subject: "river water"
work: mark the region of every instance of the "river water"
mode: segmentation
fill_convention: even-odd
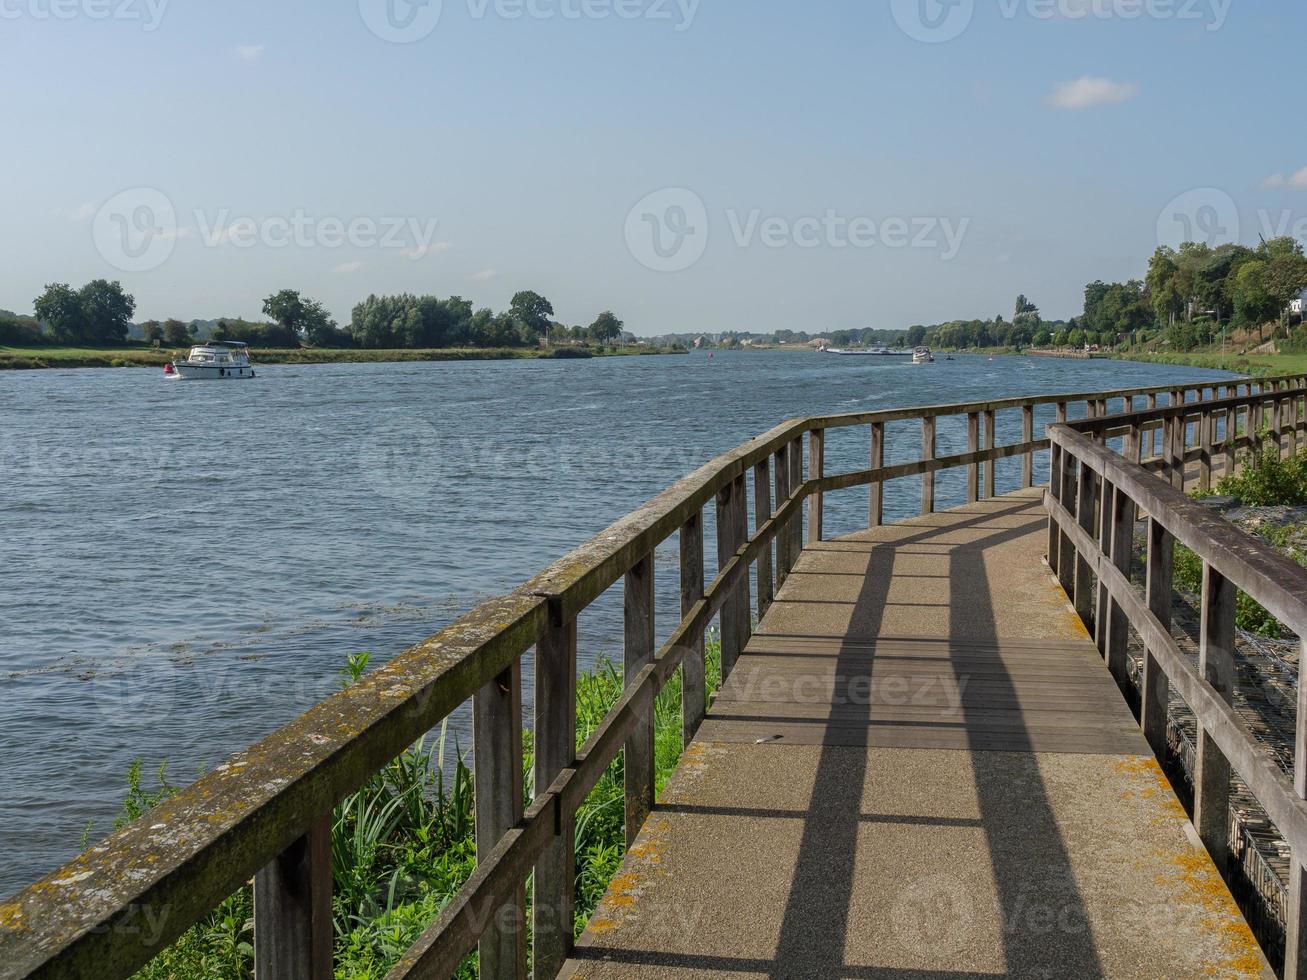
[[[791,351],[562,361],[262,367],[253,383],[168,383],[154,370],[33,371],[0,373],[0,683],[0,893],[8,894],[76,854],[89,822],[92,841],[107,833],[123,797],[123,774],[135,757],[149,769],[168,759],[170,779],[182,785],[334,690],[347,652],[368,650],[379,664],[489,596],[505,592],[701,463],[790,416],[1062,391],[1085,391],[1226,377],[1215,372],[1119,362],[964,356],[930,366]],[[583,667],[605,652],[620,658],[620,589],[613,590],[582,617],[579,654]],[[866,429],[830,434],[827,472],[866,467]],[[851,531],[866,523],[865,489],[828,497],[827,532]],[[664,637],[676,618],[675,539],[659,558],[659,635]],[[918,458],[920,430],[906,425],[889,431],[888,462]],[[907,516],[919,507],[919,479],[891,485],[888,515]],[[940,506],[962,502],[963,475],[940,474]],[[965,449],[961,425],[941,427],[940,454]],[[1000,420],[999,441],[1017,441],[1019,412]],[[1019,462],[999,464],[999,491],[1016,485]],[[466,712],[455,719],[466,745]]]

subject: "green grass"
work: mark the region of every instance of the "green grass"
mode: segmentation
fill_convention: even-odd
[[[351,980],[379,980],[448,903],[475,869],[473,777],[457,739],[443,725],[437,738],[412,747],[334,809],[332,830],[336,977]],[[248,885],[193,927],[137,975],[140,980],[249,980],[252,976],[253,902]],[[620,756],[605,772],[576,817],[575,930],[580,934],[619,867],[625,852],[622,760]],[[622,673],[610,660],[602,657],[594,669],[577,678],[577,745],[590,736],[622,694]],[[680,672],[655,701],[655,774],[659,792],[678,764],[682,749]],[[118,828],[178,792],[160,766],[153,788],[143,786],[139,761],[127,772],[128,790]],[[709,691],[720,681],[720,645],[711,637],[707,645]],[[351,683],[366,672],[368,655],[350,656],[343,683]],[[525,786],[528,799],[532,792],[532,748],[528,731],[524,735]],[[477,976],[475,952],[464,962],[456,976],[464,980]]]
[[[1176,364],[1256,376],[1307,374],[1307,353],[1255,354],[1242,355],[1237,353],[1225,354],[1218,351],[1204,352],[1178,352],[1172,353],[1128,352],[1116,355],[1118,359],[1155,363]]]
[[[461,348],[373,350],[342,348],[255,349],[251,354],[256,368],[260,364],[377,363],[487,360],[546,359],[611,356],[632,356],[684,352],[652,347],[603,348]],[[108,347],[0,347],[0,369],[80,368],[85,367],[161,367],[166,363],[185,354],[185,350],[139,344]]]

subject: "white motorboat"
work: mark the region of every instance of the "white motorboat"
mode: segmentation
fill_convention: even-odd
[[[165,374],[173,378],[185,380],[207,379],[218,380],[254,378],[255,372],[249,361],[248,344],[232,341],[221,341],[192,347],[186,359],[173,362],[165,366]]]
[[[912,359],[914,364],[933,363],[935,359],[930,349],[924,346],[917,346],[912,353]]]

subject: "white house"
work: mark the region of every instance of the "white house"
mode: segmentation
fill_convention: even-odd
[[[1290,301],[1289,310],[1290,314],[1301,316],[1307,313],[1307,289],[1300,296]]]

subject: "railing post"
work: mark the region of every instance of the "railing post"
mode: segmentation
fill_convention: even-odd
[[[815,428],[810,432],[809,481],[819,481],[824,473],[824,429]],[[822,540],[824,494],[818,489],[808,497],[809,544],[813,544]]]
[[[650,552],[637,562],[625,576],[624,591],[625,640],[624,645],[624,684],[628,688],[635,683],[638,674],[653,660],[655,649],[654,612],[654,553]],[[651,696],[642,700],[640,719],[624,746],[624,764],[625,833],[627,848],[632,846],[641,827],[651,811],[654,798],[654,704]]]
[[[1171,394],[1170,406],[1178,406],[1178,413],[1171,421],[1168,456],[1170,460],[1168,471],[1172,485],[1183,492],[1185,483],[1185,461],[1187,437],[1187,426],[1185,404],[1183,391],[1176,391]]]
[[[333,977],[332,858],[331,838],[332,818],[328,813],[270,863],[256,873],[254,888],[254,955],[256,975],[294,980],[329,980]]]
[[[1034,441],[1034,405],[1023,406],[1022,427],[1022,441],[1027,444]],[[1029,489],[1033,487],[1034,467],[1034,451],[1032,450],[1022,455],[1022,489]]]
[[[778,510],[784,507],[792,493],[790,484],[789,445],[781,445],[775,454],[774,479]],[[787,526],[783,524],[777,529],[776,542],[776,589],[779,590],[784,583],[793,564],[790,552],[790,538]]]
[[[551,622],[538,639],[535,656],[534,794],[537,798],[547,790],[559,774],[576,763],[576,715],[577,619],[561,623],[554,620],[551,610]],[[560,813],[559,833],[535,864],[533,880],[533,973],[542,980],[556,976],[573,950],[575,872],[574,847],[575,814]]]
[[[690,647],[682,667],[682,698],[683,742],[686,746],[692,741],[706,713],[706,673],[704,636],[701,630],[689,638]],[[704,596],[704,554],[702,513],[695,513],[682,527],[680,533],[680,609],[683,619]]]
[[[1064,447],[1062,452],[1061,473],[1061,489],[1060,500],[1063,506],[1073,515],[1078,513],[1079,503],[1077,499],[1078,487],[1076,460]],[[1059,537],[1057,575],[1062,588],[1070,598],[1074,595],[1075,566],[1076,551],[1068,534],[1061,532]]]
[[[925,416],[922,420],[922,437],[923,441],[922,460],[926,461],[933,460],[936,455],[936,418],[932,416]],[[929,471],[922,474],[922,493],[921,510],[923,515],[933,514],[935,507],[935,476],[934,471]]]
[[[1307,980],[1307,855],[1295,851],[1291,856],[1289,864],[1289,902],[1287,910],[1284,975],[1287,980]],[[1293,778],[1295,792],[1299,799],[1307,799],[1307,761],[1303,754],[1307,749],[1307,685],[1300,684],[1298,688]],[[1300,663],[1307,663],[1307,640],[1300,643]]]
[[[1174,555],[1174,538],[1154,517],[1148,519],[1148,539],[1146,577],[1146,599],[1149,610],[1165,630],[1170,628],[1172,617],[1172,602]],[[1145,654],[1141,692],[1141,724],[1145,737],[1159,760],[1165,759],[1167,747],[1166,739],[1169,695],[1169,682],[1152,650],[1148,649]]]
[[[985,448],[991,450],[996,449],[996,411],[989,410],[984,413],[984,432]],[[996,459],[990,459],[985,464],[985,497],[991,499],[996,496]]]
[[[1100,554],[1107,560],[1111,560],[1113,544],[1113,523],[1115,486],[1105,478],[1096,480],[1098,489],[1097,514],[1097,536]],[[1110,622],[1110,595],[1099,574],[1095,579],[1095,594],[1094,639],[1100,654],[1106,659],[1108,652],[1108,637]]]
[[[720,613],[722,682],[727,679],[747,640],[741,626],[749,617],[748,581],[747,570],[729,591],[725,599]],[[741,477],[724,487],[717,496],[716,504],[718,551],[718,569],[724,569],[735,556],[742,544],[740,512],[742,507],[743,482]]]
[[[792,494],[800,489],[804,482],[803,441],[801,435],[791,442],[789,455],[790,477],[789,487]],[[802,519],[801,512],[796,511],[790,522],[789,530],[790,536],[790,570],[792,571],[804,548]]]
[[[1199,661],[1200,673],[1219,696],[1232,704],[1235,677],[1234,646],[1236,591],[1232,584],[1208,564],[1204,562]],[[1230,841],[1228,809],[1230,790],[1230,765],[1199,721],[1196,760],[1194,771],[1194,824],[1217,869],[1224,871],[1228,864]]]
[[[884,482],[876,481],[870,485],[869,498],[869,527],[878,527],[883,524],[884,514]],[[870,469],[881,469],[884,465],[884,448],[885,424],[880,422],[871,422]]]
[[[773,515],[771,496],[770,458],[765,458],[754,466],[754,530],[759,530]],[[769,543],[760,551],[757,562],[757,572],[758,592],[757,613],[759,620],[765,615],[774,598],[772,543]]]
[[[1092,537],[1097,537],[1096,522],[1098,518],[1097,508],[1096,475],[1086,462],[1080,461],[1076,497],[1076,515],[1079,526]],[[1075,562],[1073,600],[1076,611],[1087,627],[1093,623],[1095,610],[1090,567],[1088,557],[1077,552]]]
[[[523,770],[521,720],[521,660],[515,660],[512,665],[482,687],[473,698],[473,718],[476,847],[478,862],[484,861],[507,832],[523,817]],[[508,902],[495,912],[479,943],[479,976],[499,980],[526,977],[525,885],[523,881]]]
[[[1204,491],[1210,490],[1212,482],[1212,454],[1211,449],[1213,441],[1214,423],[1213,416],[1210,411],[1202,411],[1198,427],[1198,443],[1200,455],[1199,464],[1199,486]]]
[[[1275,445],[1277,456],[1284,457],[1284,445],[1282,423],[1282,399],[1278,397],[1279,383],[1272,383],[1272,391],[1278,395],[1271,402],[1271,418],[1270,429]]]
[[[1049,494],[1054,500],[1066,507],[1066,502],[1062,500],[1062,447],[1055,440],[1050,446],[1050,469]],[[1056,575],[1059,565],[1060,530],[1057,520],[1050,514],[1048,521],[1048,534],[1046,550],[1046,561],[1051,571]]]
[[[977,461],[967,465],[967,504],[975,503],[979,500],[980,478],[980,465]],[[968,413],[967,420],[967,451],[973,453],[978,452],[980,448],[980,413]]]
[[[1157,455],[1156,449],[1157,435],[1158,429],[1148,429],[1148,444],[1147,449],[1143,454],[1144,457],[1150,459]],[[1158,397],[1156,392],[1150,392],[1147,396],[1146,408],[1150,413],[1157,409]]]
[[[1121,487],[1114,487],[1110,515],[1110,556],[1113,566],[1129,580],[1132,558],[1135,511],[1134,502]],[[1122,606],[1108,594],[1105,656],[1109,669],[1123,691],[1130,687],[1128,653],[1128,619]],[[1107,594],[1109,590],[1100,582],[1100,592]]]

